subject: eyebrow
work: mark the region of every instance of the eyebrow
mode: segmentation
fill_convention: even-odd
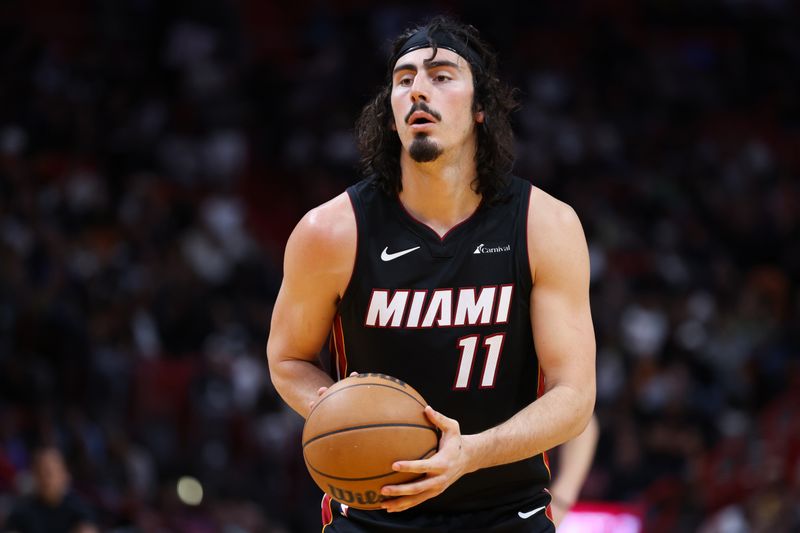
[[[424,69],[428,70],[441,67],[451,67],[460,70],[460,68],[458,64],[452,61],[446,60],[423,60]],[[393,75],[401,71],[417,71],[417,65],[410,63],[406,63],[397,66],[393,71]]]

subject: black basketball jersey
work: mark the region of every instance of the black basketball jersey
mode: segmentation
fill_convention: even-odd
[[[474,214],[441,237],[405,210],[397,196],[384,194],[372,181],[363,181],[347,189],[357,221],[357,253],[351,280],[338,307],[331,338],[334,378],[343,378],[351,372],[379,372],[399,378],[418,390],[433,408],[459,421],[462,434],[474,434],[504,422],[543,393],[543,378],[534,349],[530,316],[531,278],[527,246],[527,216],[531,184],[512,176],[496,204],[479,206]],[[442,494],[416,508],[429,512],[453,512],[491,508],[525,500],[541,492],[550,480],[546,456],[538,455],[530,459],[466,474]]]

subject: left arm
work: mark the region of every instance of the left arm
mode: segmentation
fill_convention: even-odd
[[[533,188],[528,226],[531,271],[534,281],[531,297],[531,318],[534,334],[534,342],[541,369],[546,378],[546,393],[501,424],[474,435],[461,435],[458,422],[426,407],[427,416],[443,431],[438,453],[426,460],[396,462],[395,470],[428,474],[418,482],[384,487],[383,495],[404,497],[383,502],[389,512],[407,509],[439,494],[464,474],[480,469],[519,461],[546,451],[580,434],[590,420],[595,402],[595,342],[589,302],[589,257],[584,234],[577,216],[572,209],[538,189]]]
[[[532,193],[528,225],[531,270],[534,282],[531,298],[531,318],[537,355],[546,380],[545,393],[504,423],[480,433],[463,437],[468,459],[469,471],[522,460],[552,448],[580,434],[591,419],[595,398],[595,341],[589,301],[589,264],[588,251],[582,228],[577,216],[570,207],[535,188]]]

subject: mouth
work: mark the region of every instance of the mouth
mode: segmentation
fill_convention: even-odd
[[[411,126],[422,126],[435,123],[435,120],[433,116],[425,112],[417,111],[410,116],[407,123]]]

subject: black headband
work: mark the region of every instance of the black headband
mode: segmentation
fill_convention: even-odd
[[[448,33],[435,30],[433,33],[429,34],[427,29],[422,29],[408,38],[397,53],[392,58],[391,65],[395,65],[398,59],[409,52],[419,49],[433,47],[448,49],[456,53],[466,59],[470,64],[472,68],[483,68],[483,62],[478,54],[470,47],[465,43]]]

